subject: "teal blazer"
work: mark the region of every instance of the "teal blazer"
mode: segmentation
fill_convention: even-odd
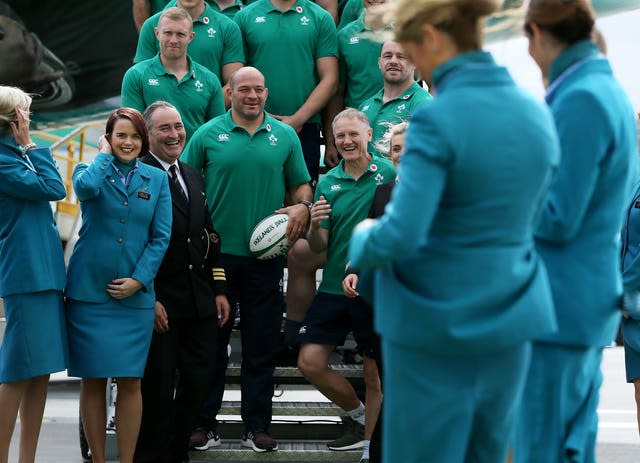
[[[628,204],[621,234],[622,240],[622,274],[625,297],[625,308],[630,314],[631,318],[626,318],[622,320],[623,339],[625,344],[640,352],[640,182],[638,182]]]
[[[169,243],[172,221],[172,206],[167,174],[163,171],[140,162],[136,163],[137,170],[133,174],[126,188],[112,167],[113,155],[100,152],[90,165],[82,163],[77,165],[73,174],[73,185],[77,196],[81,203],[83,223],[79,233],[79,237],[69,263],[66,296],[76,300],[95,303],[106,303],[111,299],[106,290],[109,283],[115,278],[130,277],[142,283],[144,287],[133,295],[117,302],[132,308],[153,308],[155,303],[155,295],[153,281]]]
[[[487,353],[515,346],[556,328],[550,289],[545,268],[535,249],[533,235],[546,192],[559,159],[559,146],[551,115],[545,106],[517,87],[506,69],[496,65],[489,53],[471,51],[450,60],[433,71],[436,97],[416,110],[410,120],[403,157],[400,163],[399,179],[383,217],[367,228],[356,229],[351,241],[350,258],[354,268],[376,268],[374,286],[375,325],[385,341],[444,355],[461,355]]]
[[[633,109],[624,91],[613,75],[608,61],[591,41],[580,41],[567,49],[551,64],[547,100],[554,117],[561,145],[562,159],[547,198],[536,237],[537,248],[547,267],[552,288],[559,329],[555,334],[539,337],[541,341],[565,345],[602,346],[611,344],[619,322],[619,300],[622,292],[619,233],[636,169],[636,127]]]
[[[63,290],[65,283],[65,268],[61,241],[55,222],[50,202],[63,199],[66,195],[65,187],[48,148],[37,148],[30,151],[24,159],[13,137],[0,136],[0,240],[0,296],[51,290]]]

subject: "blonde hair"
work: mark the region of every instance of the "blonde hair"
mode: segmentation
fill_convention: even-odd
[[[375,147],[377,151],[387,158],[391,158],[392,141],[393,137],[406,133],[408,126],[408,122],[404,121],[396,124],[386,123],[387,130],[383,136],[379,141],[375,143]]]
[[[347,108],[336,115],[332,122],[332,129],[335,133],[335,128],[337,121],[343,118],[346,118],[359,121],[368,129],[370,129],[370,123],[366,115],[362,112],[354,108]]]
[[[179,21],[188,20],[190,32],[193,30],[193,19],[188,11],[183,8],[179,7],[170,7],[163,11],[157,23],[159,28],[161,23],[164,18],[175,21]]]
[[[448,33],[461,51],[481,49],[482,26],[480,19],[498,11],[501,2],[497,0],[392,0],[384,4],[370,8],[372,14],[376,15],[376,24],[394,23],[395,40],[401,42],[422,42],[422,25],[430,24]]]
[[[16,121],[16,115],[15,108],[18,107],[25,112],[28,112],[33,98],[17,87],[5,86],[0,86],[0,133],[7,134],[11,134],[10,123]]]

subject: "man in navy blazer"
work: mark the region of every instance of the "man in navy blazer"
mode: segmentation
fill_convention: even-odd
[[[183,150],[186,134],[180,114],[174,106],[164,101],[158,101],[149,106],[144,114],[149,132],[150,154],[141,158],[142,162],[166,171],[169,176],[173,209],[173,222],[170,243],[154,282],[156,294],[154,331],[142,384],[143,412],[135,459],[136,463],[151,462],[170,463],[188,461],[189,436],[203,401],[214,378],[218,326],[225,324],[229,315],[229,306],[225,293],[226,285],[225,272],[218,264],[220,241],[208,213],[202,177],[199,172],[177,160]]]

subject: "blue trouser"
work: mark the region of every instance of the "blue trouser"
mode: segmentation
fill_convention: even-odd
[[[486,355],[446,356],[422,352],[419,348],[403,346],[386,341],[383,336],[383,357],[387,372],[394,372],[384,376],[383,449],[383,461],[389,463],[500,463],[505,461],[512,431],[519,405],[530,357],[530,344],[526,343]]]
[[[260,260],[248,257],[223,254],[220,262],[225,269],[227,281],[227,296],[232,309],[229,321],[218,334],[218,350],[216,362],[216,377],[211,391],[204,404],[200,419],[201,424],[213,427],[217,425],[216,416],[221,406],[225,385],[225,375],[228,363],[227,347],[233,326],[237,306],[241,307],[241,344],[242,348],[241,391],[242,398],[241,415],[247,431],[268,430],[272,416],[272,400],[274,389],[275,352],[279,341],[284,305],[282,286],[284,259]]]
[[[513,447],[513,463],[594,463],[597,428],[597,409],[602,378],[600,367],[602,356],[602,347],[576,347],[542,343],[532,343],[532,359],[518,420]]]

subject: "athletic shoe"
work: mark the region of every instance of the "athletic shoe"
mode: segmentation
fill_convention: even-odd
[[[252,448],[256,452],[264,452],[277,451],[278,449],[277,441],[270,436],[270,435],[263,431],[257,430],[259,431],[249,431],[246,435],[242,437],[241,444],[242,447]]]
[[[190,448],[198,450],[206,450],[212,447],[217,447],[221,445],[221,440],[215,429],[209,429],[205,427],[198,427],[191,433],[190,440]]]
[[[339,451],[343,451],[361,449],[365,446],[364,431],[364,425],[360,424],[349,417],[344,417],[342,418],[346,432],[339,438],[327,444],[327,446],[330,450]]]

